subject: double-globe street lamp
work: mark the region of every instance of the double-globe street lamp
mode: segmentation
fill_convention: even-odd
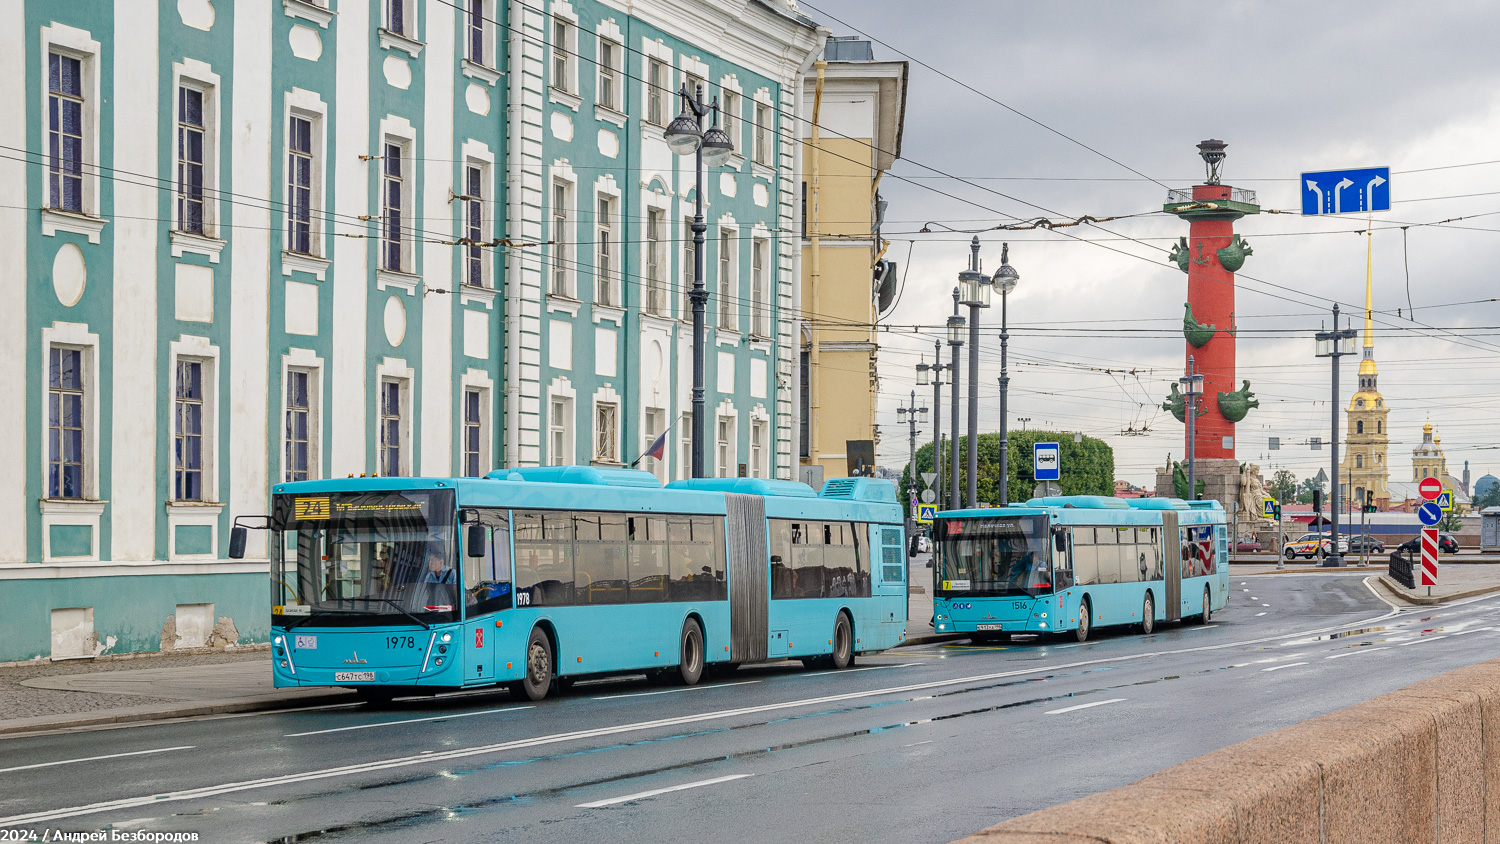
[[[1014,290],[1020,278],[1019,273],[1008,264],[1008,244],[1002,244],[1002,262],[992,278],[992,286],[1000,288],[1002,296],[1001,351],[1001,373],[999,378],[1000,394],[1000,429],[1001,449],[1000,454],[999,507],[1009,505],[1008,490],[1008,390],[1009,380],[1007,364],[1008,333],[1007,320],[1007,306],[1008,294]],[[1029,418],[1023,420],[1023,430]]]
[[[960,509],[964,505],[960,497],[959,444],[959,389],[961,377],[959,362],[960,350],[965,341],[965,318],[958,314],[960,293],[958,288],[953,289],[954,312],[947,321],[947,341],[951,351],[950,373],[951,378],[950,465],[949,498],[948,505],[949,509]]]
[[[717,98],[705,105],[701,83],[692,92],[685,83],[679,91],[682,110],[666,129],[664,135],[668,147],[677,155],[695,155],[695,212],[691,226],[694,246],[693,286],[689,295],[692,308],[693,340],[691,451],[691,478],[705,477],[705,323],[708,294],[705,285],[705,234],[707,228],[704,215],[703,182],[705,164],[717,166],[727,161],[734,152],[733,140],[719,126],[719,106]],[[712,111],[712,124],[704,130],[703,120]]]
[[[959,273],[960,302],[969,307],[969,358],[967,464],[966,507],[977,507],[978,453],[978,358],[979,309],[990,307],[993,289],[997,287],[1002,291],[1002,337],[1000,485],[1001,506],[1008,503],[1008,467],[1007,416],[1008,375],[1006,356],[1008,340],[1004,310],[1006,298],[1019,280],[1019,273],[1008,264],[1008,244],[1003,245],[1001,266],[992,279],[979,270],[979,240],[976,235],[971,242],[970,268]]]

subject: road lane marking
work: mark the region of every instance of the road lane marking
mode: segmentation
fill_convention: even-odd
[[[1429,636],[1410,641],[1404,642],[1397,645],[1399,647],[1404,647],[1438,640],[1448,638],[1448,635],[1437,635],[1433,636]]]
[[[1263,672],[1270,672],[1292,667],[1303,666],[1308,665],[1308,662],[1298,662],[1282,665],[1274,666],[1262,669]]]
[[[610,799],[578,804],[575,808],[598,808],[630,802],[669,793],[707,786],[750,777],[754,774],[740,774],[726,776],[669,787],[661,788]]]
[[[1370,652],[1387,650],[1389,648],[1385,646],[1371,648],[1363,647],[1344,653],[1336,654],[1325,657],[1325,659],[1335,659]]]
[[[1269,607],[1271,605],[1267,603],[1262,603],[1261,606],[1265,607]]]
[[[759,679],[727,683],[720,683],[709,685],[695,686],[647,692],[625,693],[611,695],[591,697],[590,700],[608,700],[678,693],[760,683]]]
[[[33,824],[52,820],[221,795],[290,784],[357,775],[549,745],[777,711],[964,685],[1088,666],[1131,661],[1155,657],[1214,651],[1301,637],[1373,624],[1396,616],[1401,612],[1394,608],[1384,614],[1346,624],[1257,638],[1250,640],[1118,656],[947,679],[773,703],[528,738],[502,743],[447,750],[438,753],[410,755],[304,772],[65,807],[0,818],[0,827]]]
[[[1062,714],[1091,708],[1124,701],[1127,699],[1120,698],[1118,699],[1111,699],[1083,704],[1072,706],[1045,712],[1044,715],[1051,715]]]
[[[480,715],[503,713],[535,708],[535,705],[522,705],[481,711],[449,714],[437,716],[367,724],[289,734],[283,737],[297,737],[401,725],[406,724],[437,721]]]
[[[146,755],[192,749],[197,746],[180,746],[173,747],[105,755],[10,767],[0,769],[0,773],[4,773],[77,763],[103,760],[108,759]]]
[[[913,667],[921,665],[923,663],[906,663],[908,664],[891,665],[871,666],[848,669],[834,669],[834,670],[800,674],[794,676],[807,677],[825,676],[832,674],[847,674],[861,671],[880,670],[895,668]]]
[[[1264,616],[1268,614],[1267,612],[1258,612],[1260,613],[1256,613],[1256,617],[1260,617]]]

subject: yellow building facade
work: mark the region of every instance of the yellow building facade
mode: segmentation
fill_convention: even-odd
[[[1367,288],[1363,352],[1358,374],[1358,389],[1351,399],[1346,415],[1347,429],[1345,438],[1347,449],[1340,466],[1339,479],[1342,494],[1357,507],[1365,503],[1367,490],[1379,510],[1388,510],[1391,500],[1388,450],[1389,438],[1387,427],[1389,409],[1385,405],[1377,385],[1378,373],[1374,353],[1372,309],[1372,287],[1367,277]]]
[[[829,38],[823,59],[816,63],[803,92],[802,112],[811,119],[802,129],[803,242],[800,273],[801,357],[798,373],[800,478],[817,485],[826,479],[873,472],[878,383],[875,323],[880,311],[880,284],[895,268],[882,260],[888,244],[880,238],[880,178],[899,158],[905,107],[907,62],[874,62],[870,42],[849,38]]]

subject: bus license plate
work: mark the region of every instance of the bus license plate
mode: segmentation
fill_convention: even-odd
[[[334,678],[336,682],[367,681],[375,681],[375,676],[374,672],[336,672]]]
[[[1001,631],[1004,627],[999,624],[978,624],[975,628],[979,631]]]

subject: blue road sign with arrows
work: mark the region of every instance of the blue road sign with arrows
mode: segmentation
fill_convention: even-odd
[[[1306,216],[1388,211],[1390,207],[1390,167],[1367,168],[1303,173],[1299,179],[1302,198],[1302,214]]]
[[[1417,513],[1421,522],[1425,526],[1435,526],[1442,520],[1442,511],[1436,503],[1432,502],[1426,502],[1418,509]]]

